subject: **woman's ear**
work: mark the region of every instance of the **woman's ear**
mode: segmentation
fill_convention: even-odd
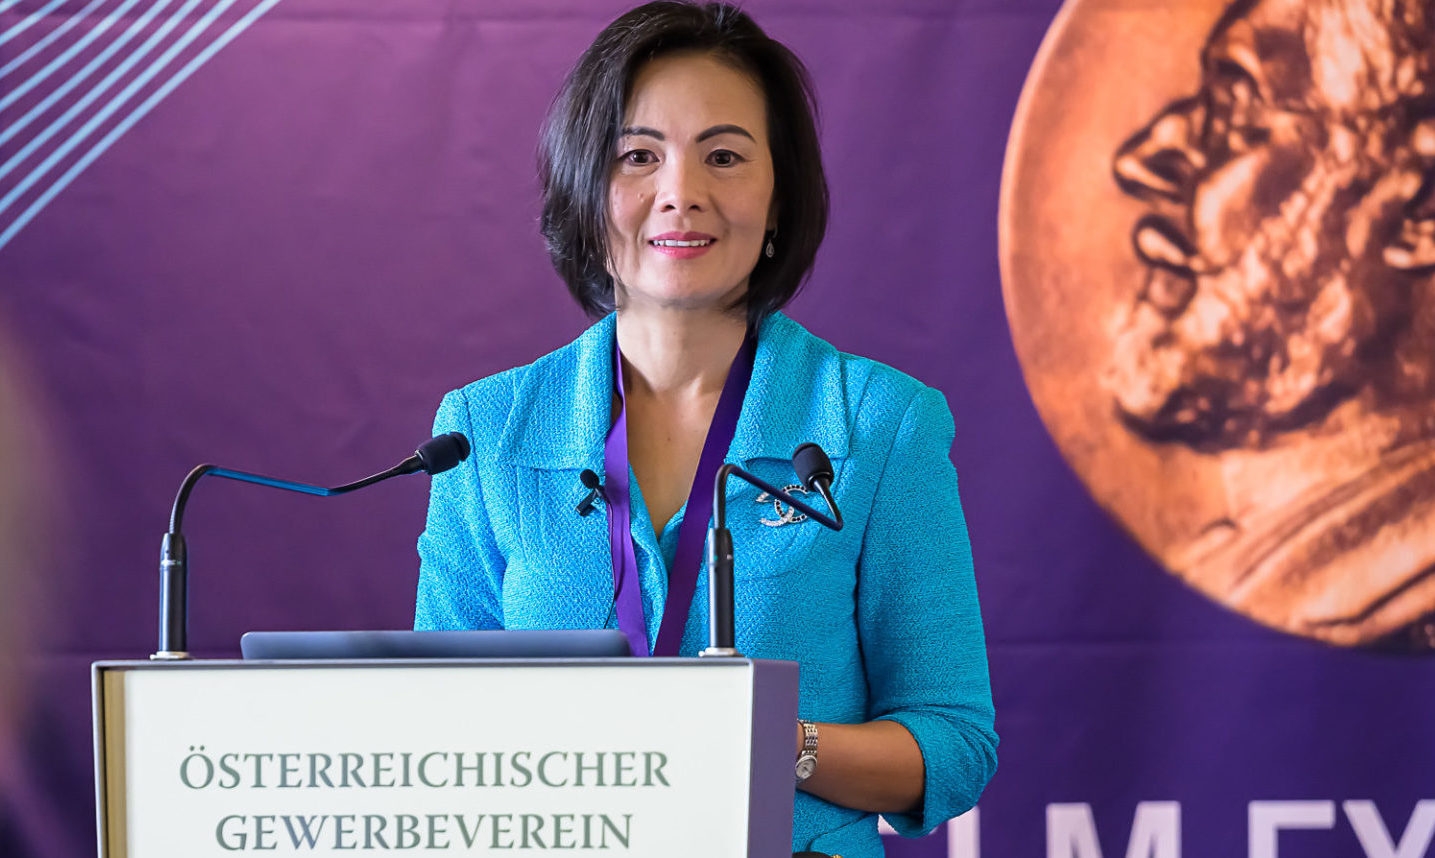
[[[1411,145],[1420,165],[1419,189],[1408,204],[1406,216],[1398,234],[1384,252],[1385,261],[1392,267],[1404,271],[1418,271],[1435,268],[1435,118],[1427,118],[1417,123],[1411,134]]]

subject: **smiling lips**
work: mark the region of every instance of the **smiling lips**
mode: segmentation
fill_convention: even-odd
[[[718,240],[711,235],[694,232],[669,232],[648,239],[649,246],[663,255],[677,259],[691,259],[706,253]]]

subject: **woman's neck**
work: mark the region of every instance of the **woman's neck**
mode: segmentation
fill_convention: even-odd
[[[617,336],[623,357],[625,391],[660,398],[718,395],[724,385],[732,362],[746,334],[746,318],[741,309],[735,313],[714,312],[641,312],[620,310],[617,319]]]

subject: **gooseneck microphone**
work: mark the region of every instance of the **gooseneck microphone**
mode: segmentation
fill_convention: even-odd
[[[819,493],[832,515],[828,517],[779,488],[733,464],[725,463],[718,469],[714,483],[713,524],[709,531],[707,566],[709,578],[709,647],[699,654],[705,657],[742,657],[735,647],[734,593],[734,556],[732,535],[726,526],[725,486],[728,476],[734,475],[764,491],[830,529],[840,531],[843,526],[842,517],[831,494],[834,471],[829,459],[819,446],[811,442],[800,445],[792,456],[794,470],[805,487]]]
[[[419,472],[434,475],[449,470],[469,456],[470,442],[461,432],[449,432],[426,441],[410,456],[391,468],[360,480],[333,488],[328,488],[205,464],[196,467],[187,475],[181,485],[172,508],[169,531],[163,538],[160,565],[160,625],[158,650],[149,657],[155,660],[176,660],[189,658],[187,647],[187,567],[186,544],[181,532],[184,510],[194,486],[202,477],[212,476],[323,497],[345,494],[394,477]]]

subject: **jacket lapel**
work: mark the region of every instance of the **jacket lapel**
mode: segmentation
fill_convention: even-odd
[[[779,312],[765,319],[759,337],[752,378],[727,460],[745,465],[757,459],[789,460],[796,446],[808,441],[820,445],[834,462],[848,455],[848,413],[846,382],[838,352],[831,345],[807,332],[802,326]]]
[[[499,456],[521,466],[544,470],[591,469],[603,477],[603,447],[611,423],[613,382],[612,356],[615,316],[610,313],[570,344],[537,360],[523,376],[514,393],[512,410],[499,442]]]

